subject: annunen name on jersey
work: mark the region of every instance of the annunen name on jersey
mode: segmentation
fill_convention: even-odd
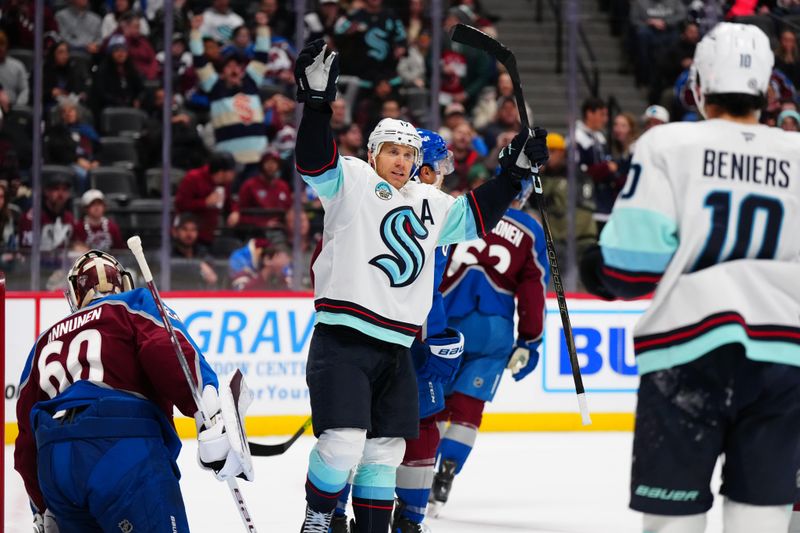
[[[757,155],[739,154],[732,152],[708,149],[704,150],[703,176],[734,181],[747,182],[785,188],[789,187],[789,172],[792,164],[787,160],[779,160],[774,158]]]
[[[512,243],[515,247],[519,247],[524,234],[519,228],[501,219],[492,231],[492,233]]]
[[[52,327],[48,335],[48,343],[49,343],[63,335],[79,328],[91,321],[99,319],[101,315],[103,307],[101,306],[81,315],[74,316],[63,322],[59,323]]]

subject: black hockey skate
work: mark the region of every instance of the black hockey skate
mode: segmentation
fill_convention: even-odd
[[[431,491],[429,498],[429,507],[428,514],[434,518],[438,516],[442,507],[448,500],[457,467],[457,463],[452,460],[443,460],[440,465],[439,470],[434,476]]]
[[[424,524],[416,523],[404,516],[398,516],[393,522],[391,530],[391,533],[430,533],[430,529]]]
[[[348,519],[346,515],[342,515],[334,514],[334,515],[330,523],[329,533],[352,533],[348,525]]]
[[[306,516],[301,529],[301,533],[329,533],[329,527],[333,513],[316,512],[307,506],[306,511]]]

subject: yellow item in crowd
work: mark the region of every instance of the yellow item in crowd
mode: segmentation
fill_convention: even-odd
[[[562,150],[566,149],[566,145],[565,138],[561,135],[557,133],[548,133],[546,141],[547,146],[548,150],[555,150],[559,149]]]

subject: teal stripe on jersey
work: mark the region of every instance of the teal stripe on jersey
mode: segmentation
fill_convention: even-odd
[[[316,449],[312,449],[309,459],[308,477],[315,487],[327,493],[337,493],[343,489],[349,476],[349,470],[338,470],[331,467],[325,463]]]
[[[800,345],[779,341],[756,340],[748,337],[745,328],[739,324],[726,324],[713,329],[686,342],[665,348],[646,351],[636,357],[637,368],[640,375],[655,371],[666,369],[693,361],[721,346],[732,343],[741,343],[744,347],[748,358],[752,360],[800,366]]]
[[[329,199],[335,196],[341,188],[343,177],[341,164],[337,164],[336,166],[316,176],[310,176],[300,173],[303,180],[310,185],[321,198]]]
[[[475,218],[466,195],[461,195],[456,200],[449,210],[436,246],[444,246],[460,242],[474,240],[480,238],[475,222]]]
[[[390,501],[394,499],[394,494],[396,479],[396,467],[379,464],[364,464],[359,466],[353,482],[353,496],[357,498],[365,499]]]
[[[317,311],[315,323],[321,323],[331,325],[340,325],[350,327],[365,334],[380,340],[408,347],[413,343],[414,336],[410,335],[405,335],[373,324],[350,315],[320,311]]]
[[[663,273],[678,247],[677,228],[676,222],[658,212],[639,208],[618,208],[613,211],[611,218],[601,233],[600,240],[605,264],[610,267],[626,271]]]

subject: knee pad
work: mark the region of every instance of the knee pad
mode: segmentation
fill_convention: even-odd
[[[401,464],[405,451],[405,440],[401,438],[372,438],[367,440],[364,448],[363,455],[361,460],[362,464],[376,464],[397,467]]]
[[[337,428],[324,431],[319,437],[315,449],[324,463],[335,470],[348,471],[354,468],[359,462],[364,451],[366,439],[366,430],[357,428]]]
[[[741,503],[725,498],[723,505],[723,533],[748,533],[756,531],[760,533],[783,533],[788,531],[792,513],[790,505],[763,506]]]
[[[706,514],[700,514],[681,516],[675,516],[643,514],[643,533],[704,533],[706,525]]]

